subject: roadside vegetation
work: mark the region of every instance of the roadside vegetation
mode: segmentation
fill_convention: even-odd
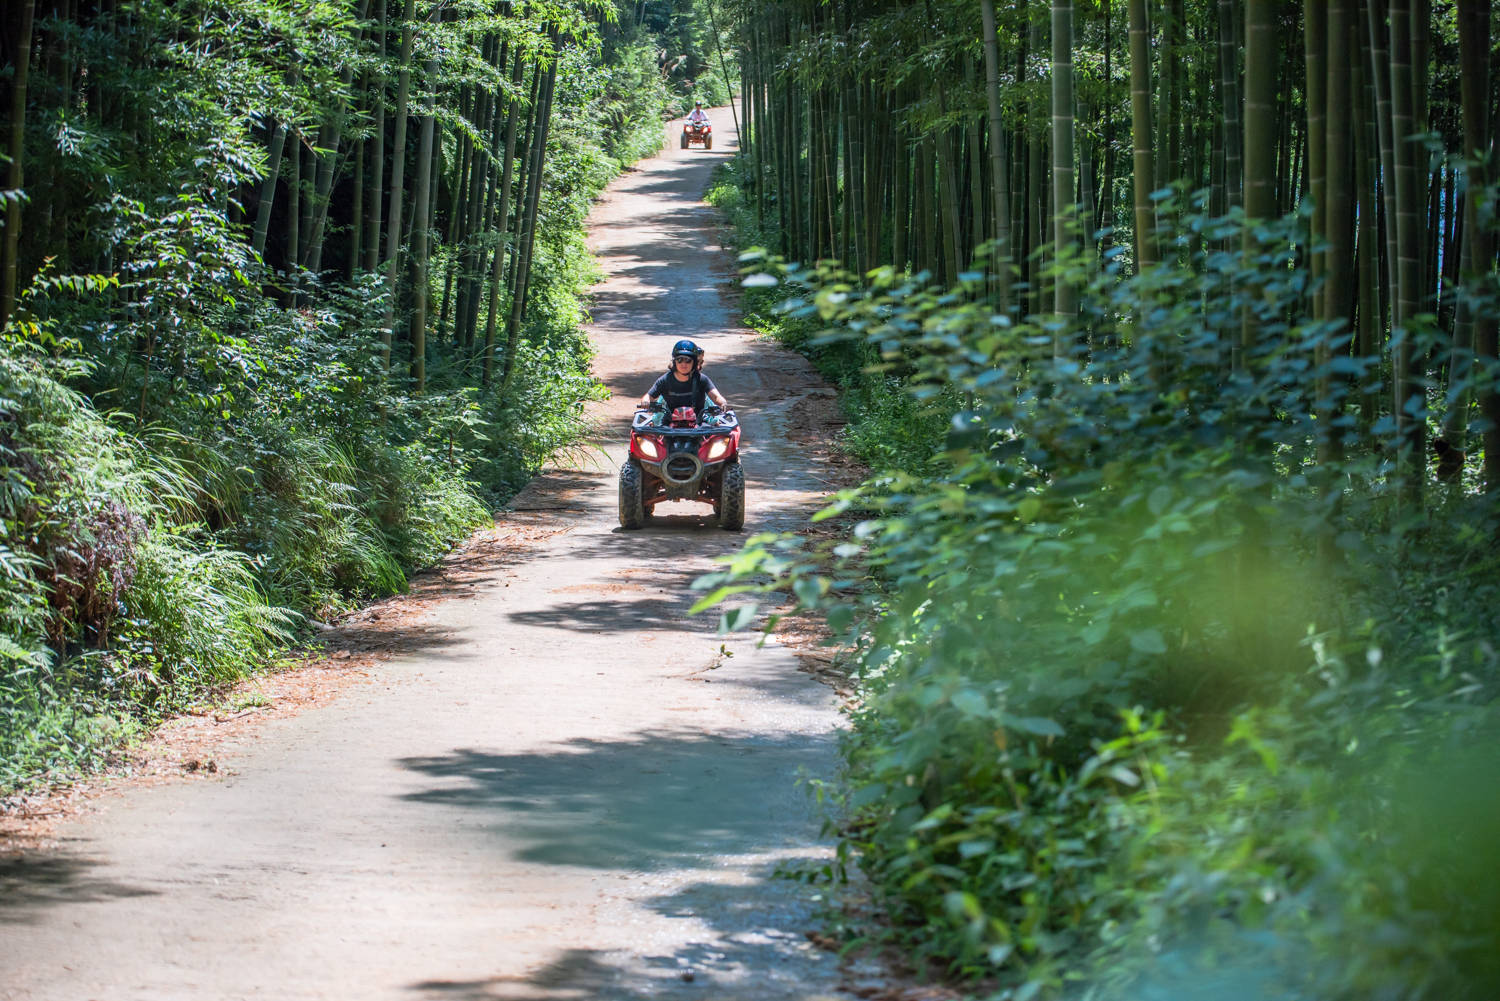
[[[602,392],[589,376],[583,298],[593,274],[581,228],[593,195],[624,165],[661,147],[663,118],[726,88],[708,72],[704,35],[686,2],[433,2],[429,0],[113,2],[21,2],[0,14],[0,106],[6,110],[0,200],[0,793],[90,767],[141,728],[264,663],[308,626],[366,599],[392,593],[477,526],[553,452],[580,440],[582,404]]]
[[[745,149],[713,193],[741,234],[750,320],[808,355],[845,388],[849,446],[872,466],[872,478],[827,508],[853,530],[823,550],[794,537],[758,537],[706,586],[705,606],[792,592],[850,647],[860,697],[844,745],[848,779],[836,826],[842,867],[858,865],[884,913],[883,926],[847,929],[896,945],[920,974],[951,978],[990,998],[1486,999],[1500,993],[1500,703],[1500,541],[1500,365],[1496,358],[1495,51],[1488,3],[1190,2],[965,4],[932,2],[730,4],[745,80]]]

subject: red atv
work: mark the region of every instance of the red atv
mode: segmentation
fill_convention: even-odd
[[[711,125],[706,123],[699,124],[685,123],[681,138],[681,149],[687,149],[694,144],[701,145],[706,149],[712,149],[712,134]]]
[[[624,529],[639,529],[652,518],[655,507],[663,501],[691,500],[711,504],[720,528],[737,531],[743,527],[745,518],[745,474],[739,460],[740,426],[733,412],[706,408],[701,421],[692,407],[679,407],[668,417],[663,409],[637,411],[633,419],[629,457],[621,467],[619,483],[619,521]]]

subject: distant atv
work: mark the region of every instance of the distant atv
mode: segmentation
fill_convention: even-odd
[[[681,138],[681,149],[687,149],[693,145],[700,145],[706,149],[712,149],[712,134],[711,125],[707,123],[697,124],[685,123]]]
[[[665,501],[696,501],[711,504],[720,528],[737,531],[743,527],[745,518],[745,474],[739,460],[740,426],[735,414],[706,406],[702,421],[692,407],[679,407],[668,416],[663,409],[636,411],[632,425],[629,457],[621,467],[619,485],[619,521],[624,529],[639,529],[652,518],[656,506]]]

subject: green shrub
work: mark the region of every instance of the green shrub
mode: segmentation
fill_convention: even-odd
[[[295,617],[265,604],[243,555],[207,547],[204,533],[171,525],[188,488],[172,466],[153,462],[147,447],[104,422],[79,396],[53,380],[44,363],[6,348],[0,355],[0,453],[6,486],[0,520],[7,545],[0,549],[0,592],[5,598],[0,631],[0,789],[12,788],[43,772],[87,768],[150,717],[210,683],[243,676],[273,645],[289,641]]]
[[[1492,693],[1500,678],[1500,636],[1487,609],[1498,597],[1493,499],[1432,486],[1426,508],[1415,508],[1390,474],[1393,427],[1319,422],[1311,388],[1325,379],[1337,408],[1380,360],[1356,357],[1339,331],[1325,363],[1314,350],[1331,332],[1300,319],[1306,289],[1285,262],[1302,223],[1294,218],[1256,231],[1262,252],[1250,267],[1213,243],[1242,244],[1237,227],[1184,213],[1195,257],[1125,278],[1113,258],[1098,272],[1059,270],[1085,290],[1077,322],[996,314],[978,275],[949,291],[886,270],[865,283],[830,267],[768,266],[787,298],[777,320],[807,351],[866,360],[849,399],[878,377],[906,404],[906,428],[941,417],[929,455],[893,440],[869,483],[842,495],[823,516],[860,515],[851,536],[822,551],[795,537],[750,539],[701,604],[789,590],[856,647],[861,701],[843,745],[850,776],[843,845],[868,875],[901,943],[952,972],[1030,996],[1173,997],[1238,986],[1254,996],[1440,998],[1493,994],[1496,899],[1494,798],[1475,795],[1500,719]],[[1266,333],[1238,366],[1230,358],[1245,316]],[[860,402],[871,429],[899,409]],[[1420,777],[1453,774],[1449,788],[1421,789]]]
[[[290,642],[299,617],[290,611],[267,604],[245,555],[160,529],[150,534],[140,546],[138,571],[130,589],[121,597],[127,626],[107,657],[118,677],[114,684],[134,704],[158,713],[178,707],[210,685],[237,680],[254,671],[273,650]]]

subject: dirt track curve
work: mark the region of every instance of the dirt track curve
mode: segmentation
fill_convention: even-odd
[[[798,773],[832,773],[837,713],[832,692],[806,675],[787,646],[716,638],[711,616],[688,618],[689,582],[744,538],[713,527],[707,507],[672,504],[643,532],[617,528],[615,479],[632,402],[665,366],[672,341],[688,335],[707,345],[708,368],[744,421],[749,485],[747,532],[798,526],[839,476],[825,452],[831,396],[804,362],[736,327],[725,294],[734,264],[719,247],[714,212],[699,201],[713,166],[736,145],[728,108],[714,111],[715,151],[669,149],[616,181],[594,209],[590,237],[607,277],[594,300],[595,370],[615,396],[600,407],[602,450],[540,476],[496,523],[404,598],[367,610],[329,636],[330,647],[366,665],[281,712],[275,685],[270,709],[224,727],[193,760],[170,764],[193,777],[127,782],[0,865],[0,999],[408,999],[412,1001],[681,998],[812,1001],[836,996],[838,961],[806,940],[816,922],[806,888],[772,875],[777,866],[827,854]]]

